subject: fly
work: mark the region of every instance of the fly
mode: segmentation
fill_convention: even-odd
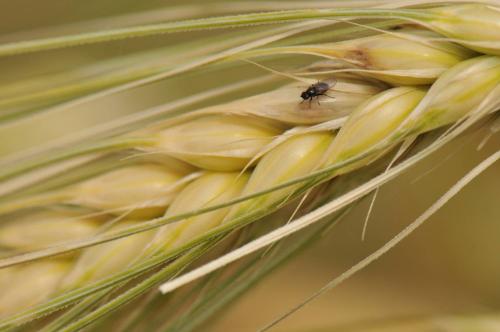
[[[309,100],[309,104],[310,106],[313,99],[313,98],[317,98],[318,105],[319,103],[319,97],[322,96],[326,96],[335,99],[334,97],[328,95],[327,92],[335,85],[337,81],[335,80],[334,80],[330,82],[326,81],[321,81],[311,85],[304,91],[301,93],[301,97],[303,100],[301,103],[307,100]]]
[[[317,103],[319,104],[319,96],[326,96],[330,98],[335,99],[335,97],[329,96],[327,93],[332,87],[336,85],[337,81],[335,78],[327,80],[318,82],[309,86],[306,90],[301,93],[302,102],[309,100],[309,108],[313,99],[313,98],[317,98]],[[299,77],[289,74],[277,71],[273,69],[260,64],[248,59],[240,59],[249,63],[250,63],[275,74],[301,81],[306,81]]]

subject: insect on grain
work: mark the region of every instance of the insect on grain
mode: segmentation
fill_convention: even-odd
[[[307,100],[309,100],[309,106],[310,106],[313,99],[313,98],[317,98],[318,105],[319,103],[319,97],[322,96],[326,96],[334,99],[334,97],[328,95],[327,92],[335,85],[337,81],[335,80],[331,80],[333,81],[320,81],[316,83],[309,86],[306,90],[301,93],[301,98],[303,99],[301,103]]]

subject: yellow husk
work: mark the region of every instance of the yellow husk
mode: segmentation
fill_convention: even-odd
[[[166,166],[157,164],[143,164],[125,167],[109,172],[86,181],[71,189],[70,192],[73,198],[71,203],[119,214],[125,213],[128,217],[137,218],[150,218],[162,215],[167,207],[183,185],[182,180],[184,173]]]
[[[242,195],[246,195],[270,188],[276,185],[307,174],[318,167],[324,157],[324,154],[335,136],[329,132],[314,132],[312,133],[304,134],[293,136],[264,155],[251,175],[249,180],[243,191]],[[227,221],[232,218],[237,217],[255,212],[261,209],[265,209],[291,194],[297,189],[299,185],[289,187],[264,195],[248,200],[233,207],[228,215],[225,219]]]
[[[81,217],[81,213],[53,210],[55,211],[43,211],[26,214],[18,217],[14,216],[6,218],[7,222],[1,224],[0,229],[0,247],[5,247],[13,250],[24,251],[46,247],[63,242],[86,237],[95,233],[101,222],[100,218],[92,217]]]
[[[339,132],[335,139],[329,152],[328,164],[333,164],[348,159],[368,150],[377,143],[386,137],[391,135],[414,109],[425,95],[426,89],[407,87],[398,87],[383,92],[373,97],[365,103],[361,105],[353,112]],[[366,162],[362,161],[356,165],[351,165],[345,169],[337,171],[339,174],[365,164]]]
[[[494,91],[498,96],[492,99],[500,100],[500,92],[498,88],[500,84],[500,57],[496,56],[481,56],[463,62],[455,66],[443,74],[431,88],[422,102],[411,116],[406,125],[407,129],[416,132],[424,132],[460,120],[484,100],[488,95]]]
[[[359,68],[368,69],[361,74],[379,79],[392,84],[401,85],[431,84],[442,72],[463,60],[473,56],[471,51],[448,42],[436,42],[431,40],[435,38],[441,37],[428,31],[413,31],[411,32],[400,32],[396,34],[384,34],[363,38],[345,41],[338,43],[321,45],[317,48],[311,47],[311,52],[330,56],[337,57]]]
[[[300,97],[301,93],[308,88],[308,84],[298,82],[287,85],[272,91],[235,101],[224,105],[220,105],[213,107],[213,111],[222,112],[236,112],[242,114],[250,114],[260,117],[272,119],[285,123],[293,125],[312,125],[335,119],[341,118],[347,115],[361,103],[375,94],[383,90],[384,86],[379,84],[358,78],[341,75],[335,75],[336,82],[328,92],[329,97],[322,97],[318,99],[320,105],[316,100],[311,103],[303,101]]]
[[[41,261],[15,267],[0,270],[0,316],[8,316],[28,307],[41,302],[49,297],[58,286],[64,276],[71,266],[70,262],[63,260],[53,260],[49,261]]]
[[[59,288],[61,290],[71,289],[111,275],[122,270],[130,264],[135,258],[139,257],[152,238],[152,232],[144,232],[136,234],[120,239],[91,247],[84,250],[81,256],[77,261],[69,273],[64,279]],[[110,229],[109,232],[113,232],[133,225],[133,222],[121,222],[120,224]]]
[[[233,171],[242,169],[246,164],[261,148],[269,143],[275,136],[280,134],[284,130],[284,126],[274,121],[254,117],[224,114],[215,114],[213,115],[205,115],[168,128],[155,135],[156,143],[152,150],[173,156],[198,167],[216,171]]]
[[[223,203],[235,198],[239,195],[247,182],[249,175],[246,173],[207,173],[191,183],[177,196],[167,211],[166,216],[172,216],[188,212],[194,209],[199,209]],[[194,238],[219,225],[229,211],[228,207],[186,219],[163,227],[159,229],[152,242],[150,250],[155,251],[162,249],[174,249]]]
[[[456,39],[456,41],[474,50],[484,53],[494,55],[500,55],[500,7],[482,4],[466,4],[462,5],[446,6],[430,9],[429,12],[438,14],[435,18],[425,22],[434,30],[448,37]]]
[[[375,78],[396,85],[418,85],[432,83],[444,71],[454,65],[472,56],[474,52],[450,42],[431,40],[442,37],[429,31],[412,30],[402,32],[381,34],[373,36],[348,40],[340,42],[311,45],[302,45],[260,50],[249,52],[248,55],[257,55],[289,53],[298,53],[316,55],[329,58],[341,60],[357,70],[360,74]]]
[[[226,208],[183,220],[163,227],[158,230],[154,230],[134,235],[84,250],[75,267],[64,281],[62,289],[71,289],[120,271],[137,260],[153,254],[159,250],[172,249],[218,225],[230,209]],[[248,174],[230,173],[206,173],[185,187],[175,199],[166,215],[174,215],[222,203],[235,198],[239,195],[248,178]],[[133,225],[129,222],[125,222],[109,230],[114,231]]]

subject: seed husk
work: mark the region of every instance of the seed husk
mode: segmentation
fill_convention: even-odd
[[[99,226],[102,222],[102,218],[82,215],[82,213],[65,210],[42,211],[32,212],[19,216],[15,216],[8,217],[6,221],[0,225],[0,246],[8,248],[12,250],[21,251],[33,250],[37,248],[41,248],[67,241],[75,240],[89,236],[96,232]]]
[[[201,116],[163,130],[156,134],[156,144],[153,150],[158,152],[167,154],[201,168],[217,171],[233,171],[242,169],[246,164],[261,148],[269,143],[275,136],[280,134],[285,129],[282,125],[274,121],[253,117],[228,114],[214,114]]]
[[[0,270],[0,316],[8,316],[28,307],[41,302],[49,297],[55,290],[67,272],[71,267],[71,261],[60,260],[49,260],[36,262],[20,266]]]

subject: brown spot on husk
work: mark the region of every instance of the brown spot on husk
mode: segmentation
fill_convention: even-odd
[[[358,49],[353,49],[348,51],[346,54],[345,59],[357,65],[358,66],[365,68],[369,68],[371,66],[371,62],[369,57],[368,55],[363,49],[357,48]]]

